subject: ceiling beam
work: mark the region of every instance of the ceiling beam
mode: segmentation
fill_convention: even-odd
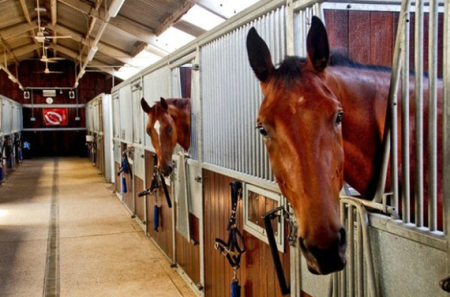
[[[94,11],[98,12],[102,2],[102,0],[97,0],[95,4],[95,7],[91,7],[91,8],[88,14],[90,21],[89,19],[89,24],[87,27],[87,29],[84,38],[81,39],[89,42],[90,40],[90,36],[95,26],[97,20],[95,17],[91,16],[92,12]],[[80,56],[83,54],[86,44],[83,41],[80,50]]]
[[[83,57],[80,57],[78,53],[75,51],[61,45],[58,45],[54,43],[50,43],[50,47],[51,47],[55,50],[59,51],[60,53],[65,55],[75,60],[77,60],[83,62],[87,59],[87,56],[83,55]],[[112,67],[99,61],[95,59],[94,58],[93,63],[103,68],[96,68],[101,70],[106,73],[113,74]],[[111,67],[111,70],[107,68]]]
[[[132,58],[127,52],[123,51],[105,43],[98,43],[98,51],[122,63],[129,63]],[[49,28],[58,33],[62,35],[70,35],[73,40],[77,42],[81,43],[86,46],[90,46],[93,41],[91,38],[88,40],[84,38],[82,34],[64,26],[60,25],[54,26],[49,26]]]
[[[32,21],[29,14],[28,8],[26,4],[25,0],[20,0],[20,4],[22,8],[23,13],[25,17],[25,18],[30,26],[29,32],[30,30],[32,34],[32,39],[35,44],[39,44],[35,38],[34,39],[35,35],[36,37],[34,29],[31,29],[32,25]],[[40,55],[40,53],[39,49],[36,49],[36,52],[39,58]]]
[[[7,61],[8,63],[14,60],[14,57],[18,58],[25,55],[29,54],[29,53],[41,48],[41,46],[39,45],[33,44],[29,44],[12,50],[11,54],[8,54],[7,57]]]
[[[57,21],[57,1],[55,0],[51,0],[50,4],[51,10],[51,19],[52,25],[56,25]]]
[[[159,49],[166,54],[168,52],[160,48],[155,42],[157,37],[152,30],[128,18],[118,15],[117,17],[111,18],[109,22],[109,26],[118,29],[127,33],[142,41],[143,41]],[[85,2],[77,0],[60,0],[59,2],[64,4],[88,16],[90,11],[91,12],[91,16],[103,22],[106,18],[105,12],[101,9],[97,11],[91,11],[92,5]]]
[[[28,23],[23,23],[4,29],[1,30],[1,34],[3,38],[3,39],[7,40],[15,37],[28,32],[37,28],[38,26],[36,22],[32,21],[31,25]]]
[[[185,0],[177,10],[166,18],[161,24],[158,28],[155,29],[154,33],[158,36],[170,27],[177,21],[185,14],[187,13],[189,9],[193,7],[194,5],[191,0]]]

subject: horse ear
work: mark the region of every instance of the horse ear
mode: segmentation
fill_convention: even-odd
[[[311,26],[307,36],[307,45],[308,61],[316,71],[321,72],[327,67],[330,55],[329,44],[326,29],[324,25],[321,20],[317,17],[313,15]]]
[[[247,51],[250,64],[254,72],[257,77],[261,82],[265,82],[273,71],[274,70],[274,66],[272,62],[270,51],[267,45],[264,41],[258,34],[255,28],[253,27],[248,31],[246,46],[247,44]]]
[[[148,104],[144,98],[142,98],[141,101],[141,106],[145,113],[147,113],[147,114],[151,112],[151,108]]]
[[[160,97],[160,104],[163,109],[167,111],[168,109],[168,105],[166,101],[163,97]]]

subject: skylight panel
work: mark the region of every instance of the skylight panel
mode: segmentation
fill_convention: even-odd
[[[157,37],[155,44],[156,45],[161,48],[165,49],[171,52],[181,47],[186,44],[195,39],[195,37],[180,30],[173,27],[171,27],[165,31],[161,35]]]
[[[119,70],[114,73],[114,76],[118,77],[123,80],[125,80],[129,78],[140,71],[140,69],[135,67],[132,67],[128,65],[121,67]]]
[[[158,61],[161,57],[158,56],[152,53],[151,53],[144,49],[130,61],[130,63],[120,68],[115,74],[115,76],[116,76],[124,80],[125,80],[137,73],[141,70],[153,64]]]
[[[225,19],[222,18],[197,5],[195,5],[180,19],[190,23],[205,30],[210,30],[218,25],[224,21]]]

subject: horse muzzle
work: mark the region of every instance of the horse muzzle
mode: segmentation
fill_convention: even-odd
[[[306,241],[302,238],[300,238],[300,246],[303,254],[307,261],[307,266],[309,271],[314,274],[319,275],[324,275],[342,270],[346,264],[346,255],[345,257],[346,248],[345,231],[343,228],[339,233],[338,239],[328,248],[319,248],[312,245],[308,245]]]

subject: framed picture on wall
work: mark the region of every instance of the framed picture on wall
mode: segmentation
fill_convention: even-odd
[[[66,108],[44,108],[43,111],[43,117],[45,126],[67,126],[68,124],[68,109]]]

